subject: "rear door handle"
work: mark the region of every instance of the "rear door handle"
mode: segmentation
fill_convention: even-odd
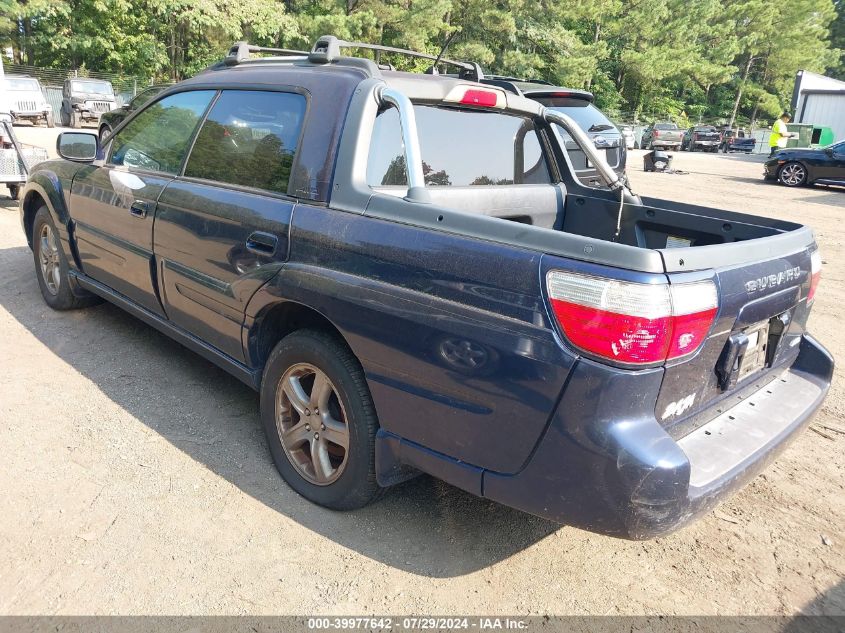
[[[252,252],[261,255],[271,255],[275,252],[278,241],[278,239],[275,235],[263,232],[253,232],[246,241],[246,249]]]
[[[132,204],[129,209],[130,215],[140,218],[145,218],[149,210],[149,203],[142,201],[135,200]]]

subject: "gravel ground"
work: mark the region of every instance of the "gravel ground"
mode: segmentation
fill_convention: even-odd
[[[845,456],[845,434],[807,432],[760,477],[710,515],[675,535],[649,542],[627,542],[561,526],[490,503],[424,476],[398,487],[381,502],[361,511],[340,515],[309,504],[286,488],[272,465],[259,424],[257,396],[233,378],[115,307],[106,305],[71,313],[52,312],[41,300],[14,202],[0,198],[0,446],[0,614],[409,614],[793,614],[798,612],[845,614]],[[641,152],[632,152],[630,177],[640,193],[784,218],[814,226],[826,263],[810,327],[838,358],[845,358],[845,330],[838,320],[845,295],[844,230],[845,192],[821,188],[792,190],[762,183],[760,157],[677,154],[674,166],[688,174],[649,174],[641,171]],[[845,397],[840,365],[831,394],[816,421],[842,428]],[[53,148],[55,130],[20,128],[20,140]]]

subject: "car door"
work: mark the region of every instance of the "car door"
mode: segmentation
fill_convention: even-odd
[[[159,199],[155,227],[154,250],[158,262],[166,312],[171,321],[237,360],[244,358],[241,336],[246,305],[255,292],[280,269],[288,254],[288,235],[295,199],[288,195],[288,185],[306,109],[306,97],[300,93],[269,90],[224,90],[213,105],[197,136],[183,174],[168,185]]]
[[[153,227],[157,201],[164,188],[178,173],[202,116],[215,95],[215,91],[204,90],[176,93],[149,106],[109,142],[106,160],[97,162],[80,170],[74,178],[70,198],[71,214],[74,219],[76,241],[84,273],[156,314],[164,315],[157,293],[153,270]]]
[[[823,176],[824,178],[845,182],[845,142],[841,142],[831,147],[832,153],[828,156],[829,160],[826,169],[827,175]]]

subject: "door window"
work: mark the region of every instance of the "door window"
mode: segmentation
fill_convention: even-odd
[[[110,161],[113,164],[176,175],[188,150],[188,145],[203,114],[216,92],[211,90],[186,92],[172,95],[152,104],[137,115],[112,141],[112,151]]]
[[[306,99],[301,94],[264,91],[224,91],[211,110],[198,135],[186,167],[185,176],[282,193],[286,193],[306,108]]]

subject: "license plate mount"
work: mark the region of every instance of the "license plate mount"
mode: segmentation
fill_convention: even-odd
[[[764,368],[766,364],[769,336],[769,321],[765,321],[746,329],[743,333],[748,339],[748,343],[744,353],[739,360],[737,372],[737,380],[740,381],[750,375]]]

